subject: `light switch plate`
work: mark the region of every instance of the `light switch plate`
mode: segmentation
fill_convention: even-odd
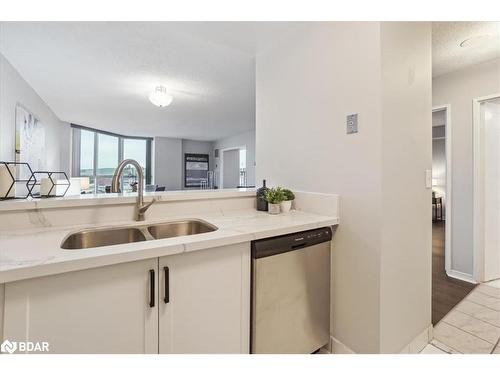
[[[347,116],[346,121],[346,133],[349,134],[353,134],[358,133],[358,114],[351,114]]]

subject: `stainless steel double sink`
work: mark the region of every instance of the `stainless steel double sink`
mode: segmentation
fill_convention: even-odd
[[[61,244],[61,249],[74,250],[114,245],[161,239],[205,233],[217,230],[218,228],[211,224],[202,220],[196,219],[190,219],[188,220],[174,221],[162,223],[137,226],[115,227],[88,229],[83,230],[70,234]]]

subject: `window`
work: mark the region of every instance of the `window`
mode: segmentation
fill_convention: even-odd
[[[123,159],[134,159],[140,164],[144,171],[148,170],[147,169],[148,141],[143,139],[129,139],[123,138]],[[123,173],[121,184],[124,188],[124,190],[132,189],[131,184],[137,181],[137,170],[131,166],[127,166]]]
[[[114,172],[120,161],[130,158],[136,160],[144,170],[145,180],[146,185],[151,183],[151,150],[152,138],[129,137],[84,127],[72,124],[73,130],[73,155],[72,176],[88,176],[90,180],[90,184],[89,193],[104,193],[110,186]],[[126,167],[122,176],[121,186],[122,192],[132,191],[132,184],[137,183],[137,171],[131,166]]]
[[[107,134],[97,133],[97,168],[96,175],[97,193],[106,193],[106,186],[111,186],[111,183],[114,172],[119,163],[119,138],[115,136],[105,135]]]
[[[80,134],[79,161],[80,166],[78,176],[89,177],[90,183],[90,190],[94,191],[95,178],[94,167],[94,132],[89,131],[85,130],[81,130]]]

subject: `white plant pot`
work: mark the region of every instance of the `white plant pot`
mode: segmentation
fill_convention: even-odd
[[[273,204],[269,203],[268,206],[268,210],[269,214],[279,214],[280,212],[280,204]]]
[[[280,206],[281,212],[286,213],[288,213],[291,209],[292,204],[292,200],[287,200],[289,201],[284,201],[280,203]]]

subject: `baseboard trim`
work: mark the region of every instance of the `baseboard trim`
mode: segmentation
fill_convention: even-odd
[[[331,354],[356,354],[356,352],[354,351],[346,345],[344,344],[339,340],[332,336],[330,338],[330,350]]]
[[[449,270],[451,271],[446,271],[447,276],[463,281],[475,284],[477,284],[476,280],[475,282],[472,275],[458,271],[454,270]]]
[[[318,354],[331,354],[331,353],[327,348],[328,345],[329,347],[329,344],[327,344],[326,347],[323,347],[319,349]]]
[[[426,346],[429,343],[433,340],[433,328],[432,324],[426,328],[419,334],[407,345],[400,351],[400,354],[417,354],[421,352]]]
[[[408,344],[398,353],[401,354],[417,354],[421,352],[426,346],[429,343],[433,340],[433,328],[432,323],[420,333]],[[330,350],[331,354],[357,354],[357,353],[339,340],[332,336],[330,338]]]

